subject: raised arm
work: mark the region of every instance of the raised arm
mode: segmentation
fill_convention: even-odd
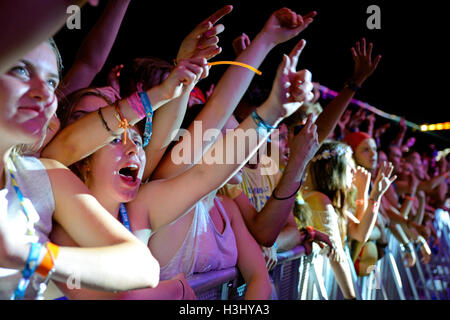
[[[310,115],[306,124],[302,129],[295,137],[290,147],[290,154],[288,162],[284,172],[277,186],[270,197],[265,204],[261,211],[257,212],[244,193],[234,199],[242,213],[247,226],[252,234],[259,243],[266,247],[271,247],[274,243],[282,230],[285,226],[287,220],[293,209],[296,198],[295,196],[302,180],[303,174],[308,162],[314,155],[318,148],[318,142],[317,138],[316,127],[312,120],[312,115]]]
[[[213,146],[204,156],[200,162],[189,170],[178,176],[165,180],[153,180],[141,188],[136,200],[129,205],[135,211],[135,215],[142,216],[150,215],[150,224],[153,230],[173,221],[190,208],[203,197],[212,191],[219,188],[244,165],[264,142],[270,132],[259,131],[254,119],[250,116],[239,125],[236,130],[229,130],[226,135],[216,141]],[[303,92],[304,88],[312,89],[312,84],[308,81],[309,77],[305,75],[306,71],[299,71],[303,76],[300,80],[302,85],[285,86],[288,81],[287,76],[291,59],[284,54],[283,61],[279,67],[269,98],[258,109],[258,114],[266,124],[272,127],[278,125],[281,120],[294,112],[302,103],[295,100],[299,95],[308,96],[308,92]],[[227,162],[226,154],[234,151],[232,161]],[[195,188],[188,188],[193,182],[197,183]],[[249,139],[243,139],[247,134],[254,135]],[[172,194],[177,194],[176,201],[172,198]],[[236,144],[236,138],[244,140]],[[148,225],[143,225],[137,228],[148,228]],[[239,161],[235,161],[236,156]]]
[[[75,61],[59,85],[60,97],[63,97],[82,88],[89,87],[96,75],[101,71],[113,45],[129,4],[131,0],[109,0],[107,5],[103,13],[86,37],[82,43],[76,57]]]
[[[67,166],[68,166],[84,158],[94,152],[99,148],[110,142],[118,135],[122,134],[124,131],[115,116],[115,106],[109,105],[101,109],[102,120],[97,112],[92,112],[63,129],[42,152],[42,156],[55,159]],[[169,101],[180,96],[192,82],[197,82],[204,70],[205,59],[196,58],[196,59],[183,60],[169,75],[167,79],[161,84],[146,91],[146,93],[154,110],[157,110]],[[133,125],[143,118],[130,104],[127,99],[123,99],[118,102],[119,108],[129,124]],[[102,122],[105,121],[106,125]]]
[[[363,214],[359,220],[359,223],[349,223],[349,232],[354,239],[363,242],[367,241],[372,231],[375,224],[380,204],[381,198],[391,184],[396,178],[396,176],[391,177],[393,167],[391,163],[384,163],[380,167],[368,200],[367,206]]]
[[[143,176],[143,181],[146,181],[151,175],[163,156],[172,138],[172,134],[179,129],[184,117],[189,99],[190,92],[197,82],[195,81],[185,88],[181,96],[167,103],[165,107],[155,112],[154,117],[153,134],[149,144],[145,148],[146,156],[147,160]],[[218,21],[232,10],[232,6],[224,6],[199,24],[183,41],[178,52],[176,62],[181,63],[186,59],[210,59],[221,52],[221,48],[217,46],[218,40],[217,35],[224,31],[224,26],[221,24],[215,25]],[[207,78],[209,68],[205,68],[204,72],[201,78]]]
[[[2,42],[0,48],[0,73],[6,72],[19,58],[24,56],[34,48],[54,35],[65,24],[67,17],[66,8],[71,5],[76,5],[83,6],[88,0],[41,0],[37,6],[35,0],[25,0],[20,2],[8,1],[2,1],[0,4],[0,38]]]
[[[207,103],[195,120],[201,121],[203,130],[214,128],[221,130],[235,109],[248,87],[254,75],[254,72],[238,66],[230,66],[221,78],[212,94],[209,98]],[[270,50],[278,44],[288,40],[296,36],[312,22],[315,12],[310,13],[303,18],[286,8],[273,12],[261,32],[257,35],[248,48],[237,57],[236,61],[250,65],[255,68],[259,67]],[[177,143],[184,149],[190,149],[193,160],[190,164],[175,164],[169,156],[165,156],[154,173],[153,178],[157,179],[177,176],[191,167],[201,159],[203,155],[214,144],[214,139],[206,141],[201,140],[203,146],[194,146],[185,141],[186,134],[195,138],[194,121],[189,127],[183,136],[183,140]]]
[[[351,48],[352,55],[354,62],[354,72],[352,77],[345,87],[339,93],[324,109],[316,121],[318,131],[319,143],[322,143],[330,134],[334,130],[345,110],[351,101],[355,94],[356,87],[361,87],[366,80],[375,70],[381,58],[380,54],[372,61],[372,53],[373,45],[371,42],[366,49],[366,41],[364,37],[361,42],[362,43],[356,42],[356,48]]]

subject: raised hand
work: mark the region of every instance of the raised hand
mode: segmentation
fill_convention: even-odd
[[[378,171],[378,173],[373,185],[372,194],[372,199],[376,200],[378,201],[381,197],[387,190],[392,183],[397,177],[395,174],[392,178],[391,176],[394,167],[393,166],[391,162],[387,162],[387,164],[384,160]]]
[[[120,92],[120,88],[119,81],[120,73],[124,66],[123,64],[119,64],[121,65],[117,65],[111,69],[107,76],[107,81],[108,85],[112,87],[118,91],[119,92]]]
[[[305,40],[301,40],[294,48],[291,52],[289,56],[285,55],[283,56],[283,60],[278,69],[270,95],[268,99],[272,104],[278,105],[279,116],[284,118],[289,116],[294,112],[302,105],[304,101],[310,101],[313,97],[313,92],[312,94],[313,85],[311,81],[311,73],[307,70],[296,71],[298,59],[306,43]]]
[[[251,42],[249,37],[245,33],[241,33],[243,34],[239,36],[234,39],[232,43],[233,48],[236,56],[237,56],[249,46]]]
[[[174,99],[178,97],[182,94],[191,91],[198,81],[202,78],[207,77],[209,69],[206,62],[206,59],[202,58],[193,58],[191,59],[184,59],[180,61],[177,65],[171,72],[165,81],[160,85],[163,90],[163,100],[169,100]]]
[[[381,55],[377,55],[373,61],[372,56],[373,44],[369,42],[368,48],[366,48],[366,39],[362,37],[361,43],[358,41],[355,46],[351,48],[352,55],[354,62],[354,71],[352,79],[359,86],[374,72],[377,67],[379,62],[381,59]]]
[[[300,131],[294,138],[289,148],[290,152],[289,158],[291,159],[298,156],[302,157],[304,163],[308,163],[312,158],[317,151],[319,147],[318,137],[317,130],[317,126],[312,122],[313,114],[309,114],[305,125]]]
[[[371,178],[371,173],[364,168],[360,166],[358,166],[355,171],[353,179],[354,184],[357,189],[359,195],[366,195],[368,192],[370,184]]]
[[[275,45],[289,40],[298,35],[302,31],[307,28],[312,21],[315,16],[316,16],[317,12],[313,11],[309,13],[302,17],[302,16],[287,8],[283,8],[274,12],[270,17],[266,23],[262,31],[265,35],[269,37],[270,41]]]
[[[179,49],[176,60],[178,62],[183,59],[194,58],[200,58],[211,59],[223,50],[217,45],[219,39],[217,35],[224,31],[224,26],[221,24],[214,26],[220,19],[232,11],[233,7],[230,5],[226,5],[217,11],[198,25],[194,30],[185,37]]]

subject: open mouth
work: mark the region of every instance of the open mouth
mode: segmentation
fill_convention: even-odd
[[[136,182],[138,173],[139,171],[139,166],[136,164],[131,164],[131,165],[124,167],[119,170],[119,174],[122,179],[128,182]]]

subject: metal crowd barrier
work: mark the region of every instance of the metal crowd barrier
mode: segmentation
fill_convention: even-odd
[[[440,241],[440,250],[432,255],[431,261],[427,264],[422,264],[420,250],[416,245],[416,264],[410,268],[405,265],[398,240],[388,232],[388,245],[385,249],[385,255],[382,259],[378,260],[371,273],[365,277],[358,277],[349,253],[348,245],[344,247],[352,275],[353,283],[357,299],[362,300],[447,300],[450,295],[448,284],[450,280],[450,220],[447,212],[443,211],[437,213],[435,225]],[[319,246],[313,244],[313,252],[309,255],[305,255],[303,246],[298,246],[289,251],[278,253],[278,264],[270,273],[277,299],[282,300],[342,300],[343,296],[336,281],[327,257],[321,254]],[[207,299],[238,300],[243,298],[245,291],[245,283],[236,267],[223,270],[194,275],[189,281],[199,300]]]

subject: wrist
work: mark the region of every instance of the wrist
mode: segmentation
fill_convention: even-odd
[[[271,51],[278,43],[275,39],[277,38],[269,32],[263,29],[257,34],[251,44],[258,44],[263,49],[267,52]]]
[[[268,101],[265,101],[261,106],[256,109],[257,114],[263,119],[266,124],[272,127],[276,127],[283,119],[283,117],[281,114],[280,110],[272,103]]]

